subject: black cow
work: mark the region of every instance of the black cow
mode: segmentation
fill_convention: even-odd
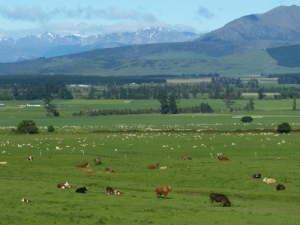
[[[101,159],[102,158],[95,158],[93,162],[97,165],[98,165],[102,164]]]
[[[259,173],[255,173],[257,174],[253,174],[252,178],[257,179],[261,178],[261,174]]]
[[[86,187],[82,187],[80,188],[79,188],[74,192],[79,193],[86,193],[87,190],[88,192],[88,188]]]
[[[285,190],[285,186],[281,184],[278,184],[275,189],[276,191],[281,190]]]
[[[231,203],[226,195],[222,194],[218,194],[212,193],[210,195],[210,201],[212,205],[215,202],[221,202],[222,204],[222,206],[229,206],[230,208],[231,204]]]
[[[113,188],[109,187],[106,187],[106,190],[107,194],[114,194],[114,192]]]

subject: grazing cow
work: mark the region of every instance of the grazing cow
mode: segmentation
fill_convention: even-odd
[[[106,190],[107,194],[114,194],[114,192],[113,188],[109,187],[106,187]]]
[[[164,195],[164,199],[167,199],[168,193],[169,191],[173,191],[172,190],[171,186],[157,186],[156,188],[157,198],[161,197],[161,195]]]
[[[28,156],[27,161],[33,161],[33,157],[32,156]]]
[[[278,184],[275,189],[276,191],[281,190],[285,190],[285,186],[281,184]]]
[[[82,187],[80,188],[79,188],[74,192],[79,193],[86,193],[87,190],[88,192],[88,188],[86,187]]]
[[[228,161],[229,159],[225,157],[219,156],[218,157],[217,156],[218,160],[223,161]]]
[[[267,184],[273,184],[274,183],[275,185],[276,181],[276,180],[272,178],[266,178],[266,176],[263,180],[263,182],[265,182]]]
[[[182,156],[181,159],[184,160],[192,160],[192,158],[188,156]]]
[[[91,169],[86,169],[88,170],[85,170],[84,169],[83,174],[89,174],[93,173],[93,170]]]
[[[253,174],[252,178],[255,179],[261,178],[261,174],[259,173],[255,173],[257,174]]]
[[[230,208],[231,204],[231,203],[226,195],[222,194],[218,194],[212,193],[210,195],[210,200],[211,204],[214,204],[214,202],[221,202],[222,204],[222,206],[229,206]]]
[[[27,199],[23,198],[20,200],[25,203],[30,203],[31,201]]]
[[[284,180],[284,183],[292,183],[292,181],[290,180]]]
[[[159,166],[159,164],[154,164],[156,165],[150,165],[146,167],[149,169],[157,169]]]
[[[118,171],[110,169],[109,168],[105,168],[105,171],[108,173],[114,173]]]
[[[83,163],[81,164],[77,164],[76,167],[81,168],[89,167],[89,164],[87,163]]]
[[[96,158],[92,161],[97,165],[98,165],[102,164],[101,159],[102,158]]]
[[[70,188],[70,186],[68,182],[67,181],[63,183],[59,183],[57,186],[57,188],[65,189],[66,188]]]

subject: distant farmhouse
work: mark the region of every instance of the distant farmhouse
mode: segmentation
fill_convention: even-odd
[[[41,104],[37,103],[27,103],[27,105],[25,106],[30,107],[41,107]]]

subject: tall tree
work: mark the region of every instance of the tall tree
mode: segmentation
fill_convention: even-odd
[[[55,117],[59,117],[59,115],[60,117],[59,112],[56,107],[52,104],[51,103],[51,99],[48,97],[47,97],[43,99],[43,103],[44,107],[46,110],[46,115],[47,117],[51,117],[53,115]]]
[[[161,114],[168,114],[169,112],[169,103],[167,94],[166,90],[161,90],[158,95],[158,100],[160,103],[160,110]]]
[[[175,93],[173,91],[173,93],[169,95],[169,110],[171,114],[177,114],[178,112],[178,108],[176,103],[177,97]]]
[[[294,98],[293,103],[293,110],[296,110],[296,98]]]

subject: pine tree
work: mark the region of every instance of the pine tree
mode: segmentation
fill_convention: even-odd
[[[293,110],[296,110],[296,98],[294,98],[293,103]]]
[[[178,112],[178,108],[176,102],[177,97],[175,93],[171,93],[173,94],[169,95],[169,109],[171,114],[177,114]]]

